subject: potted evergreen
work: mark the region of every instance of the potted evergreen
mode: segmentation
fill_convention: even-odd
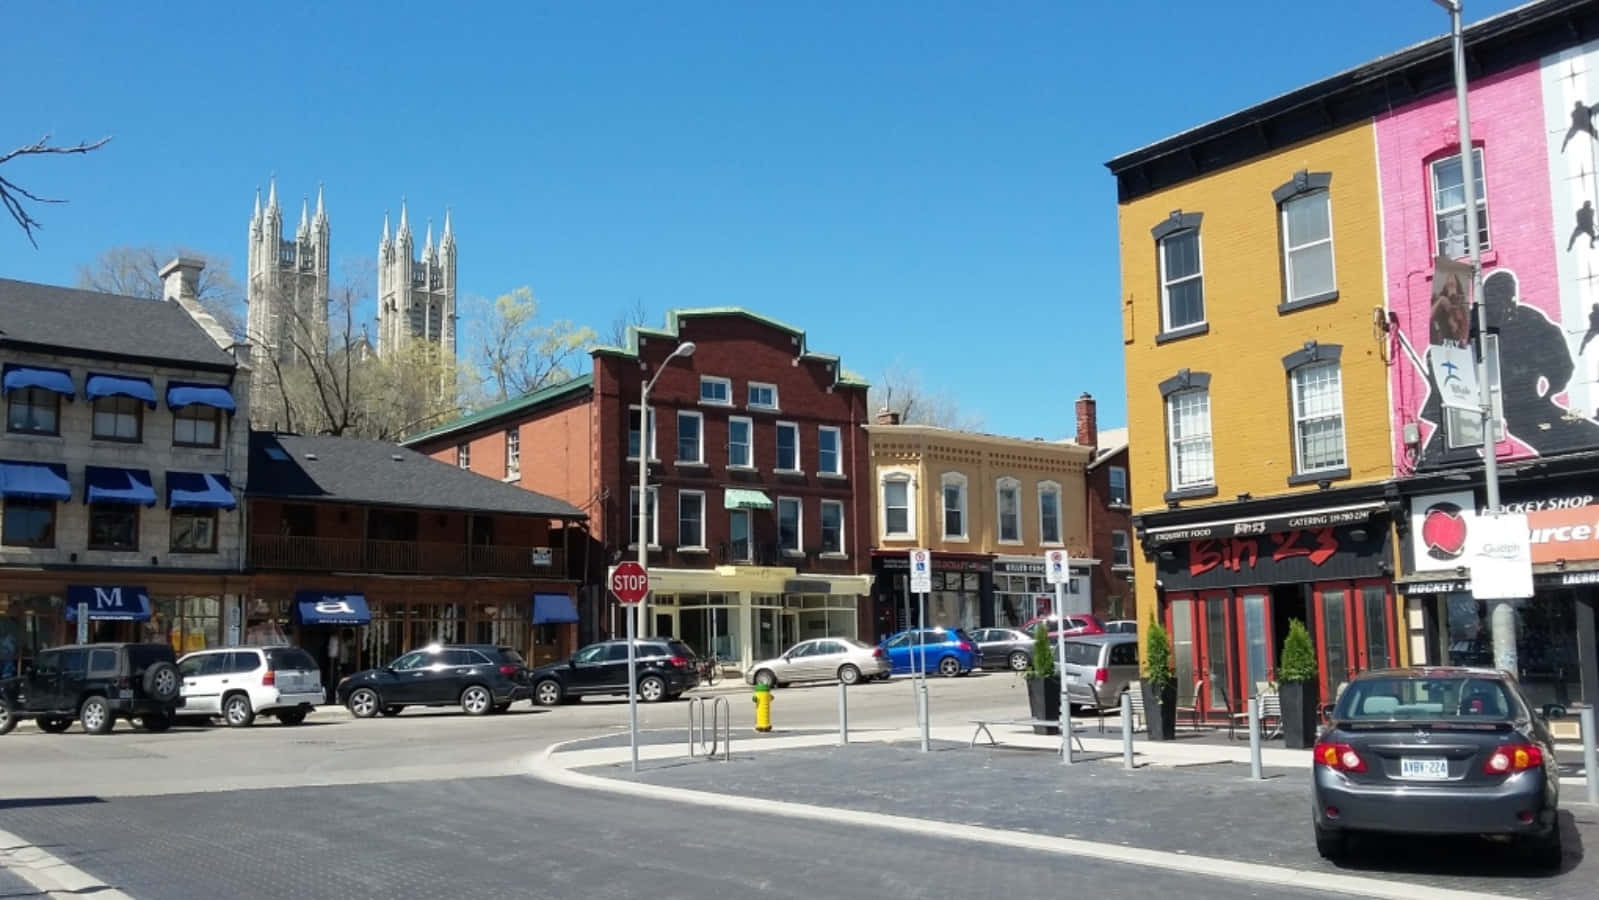
[[[1055,656],[1045,624],[1039,624],[1034,631],[1034,642],[1030,664],[1024,673],[1027,682],[1030,711],[1032,720],[1058,722],[1060,716],[1061,688],[1059,674],[1056,670]],[[1059,735],[1059,727],[1034,724],[1034,734]]]
[[[1142,667],[1142,689],[1148,736],[1152,740],[1175,740],[1176,687],[1171,655],[1171,645],[1164,628],[1157,622],[1152,622],[1146,629],[1145,649]]]
[[[1277,670],[1285,746],[1289,748],[1301,749],[1313,747],[1318,728],[1319,681],[1316,654],[1304,622],[1296,619],[1291,621],[1289,631],[1282,648]]]

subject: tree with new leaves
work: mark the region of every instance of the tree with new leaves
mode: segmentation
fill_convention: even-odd
[[[529,288],[524,286],[502,295],[491,302],[477,301],[485,308],[476,320],[474,345],[475,361],[481,373],[489,400],[503,400],[570,379],[583,371],[585,349],[595,342],[595,332],[587,327],[578,327],[567,319],[540,322],[538,302]]]
[[[67,202],[62,199],[42,196],[21,185],[7,168],[0,176],[0,203],[24,233],[30,243],[37,249],[35,231],[43,225],[29,209],[28,204],[51,204]],[[0,155],[0,167],[24,158],[60,155],[81,155],[96,151],[112,139],[108,136],[92,142],[82,141],[75,145],[51,144],[50,134],[46,134],[33,144],[22,145]]]
[[[150,299],[163,299],[165,287],[159,274],[163,266],[179,257],[198,259],[205,267],[200,271],[195,298],[230,334],[244,335],[243,316],[244,299],[239,283],[232,277],[228,260],[224,257],[201,253],[185,247],[119,246],[104,250],[93,262],[79,266],[77,282],[80,288],[105,293]]]

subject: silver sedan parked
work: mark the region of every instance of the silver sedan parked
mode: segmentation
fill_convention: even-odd
[[[835,637],[814,639],[800,642],[778,657],[757,662],[749,669],[745,679],[749,683],[777,687],[803,681],[837,680],[849,685],[875,678],[887,679],[891,671],[890,661],[883,650],[851,638]]]

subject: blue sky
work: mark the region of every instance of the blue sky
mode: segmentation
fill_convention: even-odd
[[[65,142],[114,134],[109,147],[89,157],[11,163],[7,175],[70,204],[43,208],[37,251],[12,227],[0,228],[0,276],[71,285],[78,267],[112,245],[181,244],[228,257],[242,274],[252,192],[274,172],[289,206],[325,182],[336,262],[374,255],[384,212],[407,198],[415,229],[453,207],[463,295],[489,297],[527,284],[547,314],[604,328],[625,309],[641,303],[657,324],[668,307],[740,304],[807,329],[812,347],[871,377],[897,364],[982,416],[987,430],[1029,437],[1069,435],[1078,392],[1099,397],[1102,427],[1124,422],[1114,181],[1102,164],[1110,157],[1447,30],[1447,16],[1429,0],[1363,0],[1294,4],[1273,0],[1008,2],[666,3],[281,3],[264,4],[35,2],[10,6],[0,36],[7,148],[48,132]],[[1511,8],[1510,0],[1474,0],[1468,22]]]

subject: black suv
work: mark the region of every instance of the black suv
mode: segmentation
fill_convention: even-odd
[[[628,695],[627,640],[614,640],[594,644],[584,648],[568,660],[540,667],[531,673],[534,704],[548,706],[590,695]],[[698,685],[699,679],[696,657],[692,649],[679,640],[664,638],[635,640],[635,655],[638,696],[648,702],[676,699],[684,692]]]
[[[367,719],[381,712],[384,716],[396,716],[407,706],[459,706],[470,715],[504,712],[513,702],[527,698],[529,681],[525,661],[516,649],[488,644],[455,645],[433,645],[404,654],[386,666],[359,672],[341,681],[336,688],[337,702],[347,706],[354,716]]]
[[[20,677],[0,681],[0,736],[12,730],[19,720],[33,718],[42,730],[53,733],[65,732],[76,719],[88,734],[110,733],[118,717],[128,717],[150,732],[169,729],[182,702],[180,695],[181,684],[173,649],[165,643],[90,644],[59,647],[41,651]]]

